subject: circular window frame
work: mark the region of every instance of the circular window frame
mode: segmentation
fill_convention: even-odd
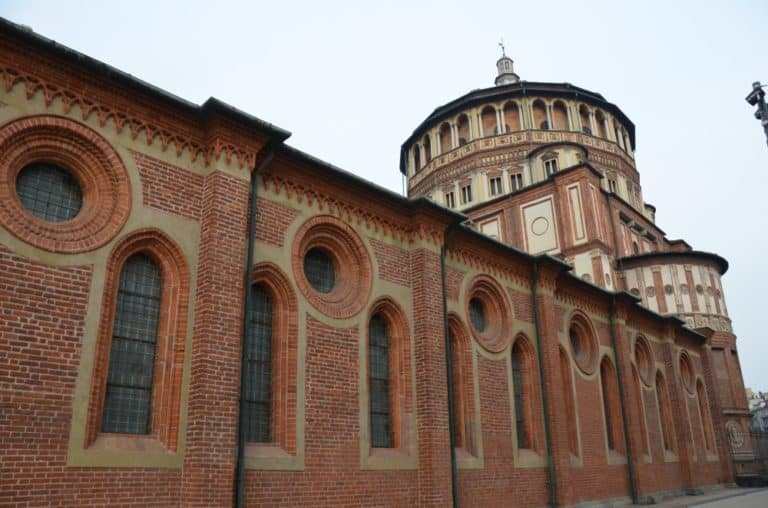
[[[580,371],[586,375],[592,375],[597,371],[599,356],[599,346],[594,328],[591,322],[587,316],[580,312],[576,311],[570,317],[566,331],[566,337],[569,349],[574,362]],[[571,335],[572,329],[576,330],[579,341],[579,353],[576,352]]]
[[[306,221],[299,229],[294,240],[292,252],[292,261],[294,276],[300,291],[313,307],[327,316],[340,319],[354,316],[364,308],[370,296],[372,287],[372,266],[369,254],[362,241],[350,226],[337,218],[330,216],[317,216]],[[331,291],[324,293],[315,289],[306,277],[304,270],[304,257],[311,249],[319,249],[329,256],[333,262],[335,273],[335,283]]]
[[[636,338],[632,353],[639,377],[644,384],[649,387],[653,386],[654,380],[654,367],[655,363],[653,355],[653,351],[647,339],[639,334]]]
[[[42,115],[11,121],[0,128],[0,224],[19,239],[38,248],[57,253],[77,253],[91,251],[107,243],[117,235],[127,220],[131,209],[131,187],[127,171],[115,149],[101,136],[89,128],[72,120],[54,116]],[[21,170],[32,164],[42,162],[60,166],[71,173],[81,187],[82,203],[79,213],[70,220],[59,222],[47,221],[36,216],[21,203],[16,191],[17,178]]]
[[[681,382],[686,391],[690,395],[695,395],[695,390],[696,377],[694,374],[693,366],[690,357],[687,352],[683,350],[680,353],[678,360],[678,366]]]
[[[478,275],[469,284],[464,303],[464,310],[470,324],[469,329],[475,340],[486,350],[493,353],[499,353],[508,348],[512,340],[512,310],[504,291],[498,283],[490,277],[485,275]],[[476,299],[483,305],[485,320],[485,328],[481,331],[476,329],[470,317],[470,302]]]

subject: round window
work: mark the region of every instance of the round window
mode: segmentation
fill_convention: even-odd
[[[599,348],[596,337],[591,326],[583,315],[577,313],[571,321],[568,331],[568,336],[574,361],[581,371],[589,375],[595,372]]]
[[[684,352],[680,354],[679,363],[680,373],[683,385],[688,392],[688,393],[693,394],[695,389],[694,385],[693,368],[691,364],[691,361],[687,353]]]
[[[326,294],[331,292],[335,286],[336,280],[335,269],[333,259],[325,252],[318,248],[312,248],[306,254],[304,258],[304,273],[308,281],[313,288],[319,292]]]
[[[371,263],[365,246],[357,234],[350,226],[339,219],[331,216],[317,216],[309,219],[302,225],[296,234],[292,251],[292,264],[297,284],[301,292],[312,306],[326,315],[337,319],[350,317],[356,314],[367,304],[372,286],[373,275]]]
[[[472,324],[477,331],[481,332],[485,331],[486,327],[486,321],[485,310],[483,304],[481,300],[477,298],[472,298],[469,303],[470,317]]]
[[[493,279],[486,275],[479,275],[470,283],[465,302],[466,315],[471,324],[470,328],[473,336],[484,349],[495,353],[503,351],[509,344],[511,340],[511,332],[512,314],[510,305],[503,288]]]
[[[66,169],[58,165],[45,162],[38,162],[26,166],[20,171],[16,179],[16,193],[24,208],[36,217],[49,222],[63,222],[73,219],[79,212],[82,206],[82,191],[76,178]]]
[[[638,374],[644,384],[651,386],[653,383],[653,363],[654,363],[652,350],[647,340],[644,337],[640,336],[636,339],[634,351],[635,362],[638,372]]]

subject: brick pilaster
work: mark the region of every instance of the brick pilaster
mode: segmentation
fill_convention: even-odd
[[[182,506],[228,506],[232,504],[236,446],[244,274],[246,248],[246,228],[249,188],[248,182],[216,170],[206,177],[203,188],[202,219],[196,298],[187,422],[186,452],[182,476]]]
[[[451,507],[452,499],[450,443],[448,425],[447,381],[446,374],[441,273],[439,253],[425,247],[412,253],[414,322],[415,356],[418,367],[418,380],[416,387],[417,428],[419,455],[419,506]]]

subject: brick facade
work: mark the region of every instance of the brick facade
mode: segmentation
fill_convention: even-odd
[[[392,196],[281,143],[288,133],[208,102],[197,111],[124,76],[104,70],[5,22],[0,29],[1,100],[0,139],[28,117],[64,125],[55,135],[108,155],[99,167],[101,183],[81,178],[113,194],[85,194],[86,210],[113,211],[94,226],[94,237],[66,243],[67,224],[45,224],[51,234],[10,215],[24,212],[18,201],[0,214],[0,506],[83,505],[167,506],[232,506],[235,490],[246,284],[262,284],[272,298],[269,441],[245,446],[244,503],[249,506],[467,506],[543,506],[621,500],[730,482],[734,478],[721,411],[725,406],[736,411],[743,392],[733,337],[710,330],[699,333],[648,310],[627,294],[610,292],[572,276],[567,265],[549,256],[532,256],[491,240],[460,223],[466,218],[429,202]],[[126,257],[143,252],[159,265],[163,285],[148,435],[102,433],[101,419],[120,271]],[[375,314],[388,322],[389,402],[393,447],[371,447],[371,377],[369,323]],[[307,276],[304,256],[318,248],[332,259],[335,286],[328,292],[318,290]],[[592,334],[591,366],[579,364],[569,331],[575,318]],[[656,376],[663,376],[670,405],[670,449],[664,451]],[[651,357],[650,384],[640,377],[633,344],[641,335]],[[254,186],[257,192],[252,259],[248,259],[249,210]],[[681,351],[687,355],[696,390],[686,390],[679,369]],[[270,141],[277,155],[261,175],[252,173]],[[459,414],[459,450],[450,450],[449,420]],[[482,301],[486,329],[469,314],[472,298]],[[519,215],[512,201],[505,212],[512,229]],[[511,357],[518,347],[524,361],[519,377]],[[11,178],[0,191],[17,200]],[[450,415],[449,382],[459,407]],[[515,433],[519,424],[527,429],[524,444]],[[455,452],[457,474],[452,478],[451,453]]]

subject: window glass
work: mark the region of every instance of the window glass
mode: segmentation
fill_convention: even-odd
[[[82,206],[82,191],[76,178],[67,170],[57,165],[49,163],[33,163],[23,168],[16,179],[16,193],[23,206],[36,217],[49,222],[63,222],[73,219],[79,212]]]

